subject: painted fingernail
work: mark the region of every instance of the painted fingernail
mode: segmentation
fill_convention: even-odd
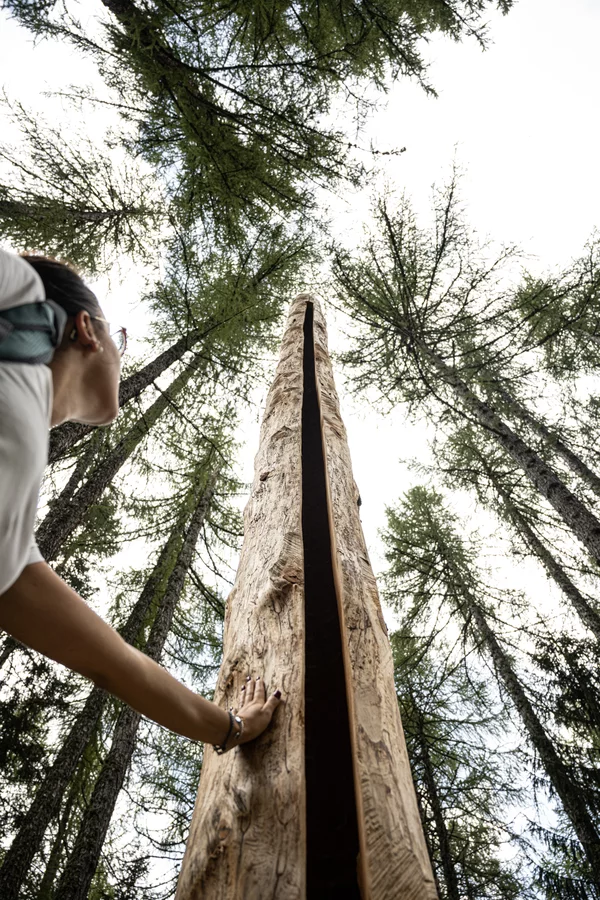
[[[241,691],[244,691],[245,690],[245,686],[244,684],[241,688]]]
[[[251,681],[251,677],[249,674],[246,679],[247,682]]]
[[[280,699],[281,697],[281,691],[279,690],[277,690],[274,695],[277,699]]]
[[[259,675],[256,679],[256,681],[260,681],[261,680]]]

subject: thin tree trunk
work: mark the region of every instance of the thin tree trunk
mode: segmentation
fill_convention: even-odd
[[[423,717],[415,705],[418,719],[419,747],[423,768],[424,783],[426,788],[433,816],[436,834],[440,851],[440,859],[447,895],[447,900],[462,900],[458,882],[458,878],[451,851],[450,842],[435,778],[434,769],[429,752],[429,748],[423,730]]]
[[[566,767],[556,752],[533,708],[508,658],[502,649],[481,608],[473,597],[467,597],[468,609],[480,637],[491,656],[503,684],[515,707],[531,741],[539,756],[545,771],[555,791],[558,796],[588,859],[592,872],[596,873],[600,872],[600,836],[590,815],[585,799],[580,790],[571,780]]]
[[[41,850],[44,835],[51,821],[58,814],[62,797],[79,764],[80,759],[95,731],[101,716],[109,700],[109,694],[98,688],[94,688],[76,719],[53,763],[38,789],[0,869],[0,897],[4,900],[18,900],[22,886],[34,858]],[[186,516],[178,519],[162,549],[138,599],[119,634],[130,644],[136,641],[160,586],[171,575],[173,561],[180,545]]]
[[[73,849],[59,882],[54,900],[86,900],[98,863],[117,799],[123,785],[137,742],[137,733],[141,717],[139,713],[128,706],[124,706],[116,723],[111,748],[99,775],[89,804],[83,817]],[[174,613],[182,592],[186,576],[192,561],[199,534],[211,502],[217,477],[216,471],[211,477],[196,506],[176,563],[169,578],[145,648],[145,653],[156,662],[160,660],[171,626]]]
[[[515,527],[531,550],[543,564],[548,574],[572,604],[577,614],[586,628],[588,628],[600,642],[600,615],[583,595],[572,581],[569,576],[535,532],[523,514],[518,510],[507,492],[498,482],[494,476],[488,473],[489,477],[503,504],[507,514]]]
[[[577,454],[564,444],[560,437],[535,416],[504,388],[496,382],[492,381],[493,389],[521,421],[528,425],[541,437],[548,443],[550,449],[556,452],[576,475],[600,498],[600,478]]]
[[[102,439],[107,432],[98,430],[90,440],[78,457],[75,465],[68,481],[61,492],[60,497],[54,500],[48,505],[51,512],[55,509],[57,504],[68,502],[75,494],[94,460],[99,455]]]
[[[416,781],[413,773],[413,783],[424,837],[435,885],[437,896],[441,897],[441,888],[437,870],[434,864],[434,855],[432,847],[430,835],[427,826],[427,822],[424,810],[420,791],[420,787]],[[413,761],[411,759],[411,771],[414,773]]]
[[[600,522],[564,484],[559,477],[541,458],[537,453],[515,434],[487,403],[479,399],[471,389],[450,366],[428,348],[421,348],[436,369],[446,384],[450,386],[459,400],[463,405],[520,467],[539,492],[545,497],[600,566]]]
[[[44,873],[39,889],[37,893],[36,900],[53,900],[53,885],[59,868],[62,849],[68,827],[70,817],[75,798],[75,791],[79,789],[79,785],[73,785],[70,791],[58,824],[57,833],[53,842]]]
[[[90,476],[86,483],[71,497],[58,497],[52,509],[41,523],[36,534],[37,543],[42,554],[47,561],[55,560],[63,543],[82,522],[89,507],[99,500],[105,490],[117,473],[168,407],[173,399],[181,392],[192,376],[203,365],[204,357],[197,353],[188,366],[175,378],[171,384],[136,422]]]

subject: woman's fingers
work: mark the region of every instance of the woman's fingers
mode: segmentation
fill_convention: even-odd
[[[260,676],[254,679],[249,675],[240,690],[239,710],[244,710],[246,716],[253,720],[255,716],[266,713],[270,720],[274,711],[281,701],[281,691],[277,690],[267,701],[265,684],[263,680]]]
[[[281,691],[277,690],[274,694],[270,696],[266,702],[264,707],[264,711],[268,712],[270,718],[272,716],[275,710],[281,701]]]
[[[264,681],[258,676],[255,683],[255,692],[254,697],[255,701],[264,704],[266,698],[265,693],[265,688]]]

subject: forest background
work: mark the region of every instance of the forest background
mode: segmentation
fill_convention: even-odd
[[[324,298],[361,507],[374,567],[383,573],[387,619],[396,656],[398,691],[426,833],[442,897],[599,897],[592,869],[599,830],[596,524],[570,520],[515,475],[515,455],[505,456],[484,435],[499,434],[497,422],[463,418],[470,398],[450,402],[444,391],[456,386],[438,369],[430,397],[431,348],[453,340],[444,350],[457,372],[515,423],[543,458],[556,457],[560,440],[576,451],[577,471],[564,453],[553,461],[567,487],[594,520],[600,481],[596,451],[597,270],[594,241],[584,250],[598,220],[597,131],[594,115],[600,65],[595,52],[600,14],[593,3],[560,4],[525,0],[506,12],[487,4],[414,4],[401,30],[406,40],[391,42],[378,57],[367,39],[355,53],[306,81],[315,105],[310,129],[296,107],[274,133],[298,155],[269,144],[270,116],[238,117],[230,132],[245,135],[238,147],[220,130],[218,109],[200,123],[215,139],[208,156],[191,158],[195,124],[172,83],[173,63],[130,50],[157,28],[205,61],[240,34],[215,25],[214,45],[184,45],[190,10],[202,13],[203,3],[142,7],[151,24],[122,16],[132,7],[114,2],[67,7],[75,22],[47,3],[5,3],[0,39],[5,94],[0,178],[0,236],[4,247],[57,253],[77,263],[100,297],[108,319],[128,327],[130,400],[109,434],[63,434],[42,498],[38,536],[48,559],[99,611],[193,686],[209,693],[217,671],[224,600],[233,577],[260,418],[287,303],[297,290],[309,288]],[[2,651],[2,801],[7,823],[0,876],[4,897],[171,897],[201,765],[198,749],[140,721],[96,692],[5,639]],[[443,304],[422,289],[432,250],[423,236],[444,220],[455,223],[446,272],[435,286]],[[500,275],[481,278],[482,291],[473,298],[443,291],[458,256],[474,271],[505,254]],[[261,177],[228,181],[213,167],[220,139],[224,149]],[[402,303],[387,302],[382,283],[401,299],[410,282],[412,324],[423,329],[408,338]],[[134,376],[185,336],[169,367],[150,371],[142,388]],[[420,345],[400,373],[405,387],[397,396],[402,347]],[[398,258],[415,263],[420,275],[405,280]],[[513,393],[536,418],[537,426],[516,412]],[[539,534],[555,556],[540,565]],[[381,323],[399,340],[378,346]],[[331,143],[315,133],[341,129],[343,140]],[[374,278],[370,260],[385,259],[385,276]],[[487,24],[487,48],[468,32]],[[456,348],[478,364],[456,368]],[[389,234],[406,236],[387,253]],[[222,103],[228,92],[217,88],[210,103]],[[322,167],[305,164],[307,146]],[[499,354],[485,356],[491,333]],[[473,19],[443,18],[448,8]],[[401,195],[409,196],[421,234]],[[267,95],[277,89],[268,80],[258,86]],[[371,287],[368,311],[360,285]],[[247,135],[264,128],[256,147]],[[365,246],[364,229],[377,236]]]

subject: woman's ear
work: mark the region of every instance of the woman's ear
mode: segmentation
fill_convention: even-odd
[[[87,350],[93,353],[102,352],[104,348],[95,333],[91,318],[88,312],[84,310],[80,310],[75,317],[76,341]]]

